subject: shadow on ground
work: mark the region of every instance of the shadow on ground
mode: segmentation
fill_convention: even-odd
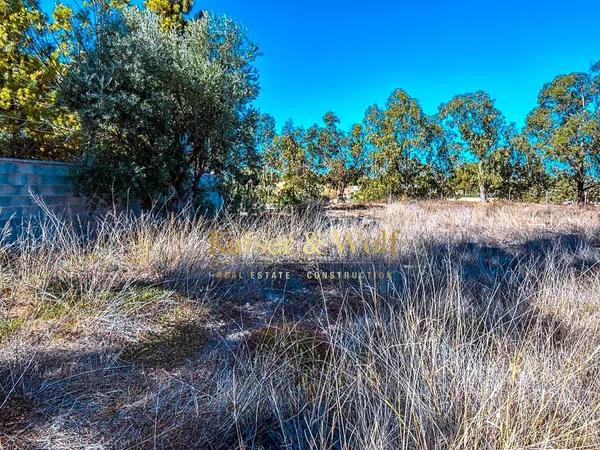
[[[120,433],[126,433],[128,442],[139,442],[139,448],[189,446],[201,448],[192,435],[185,435],[185,430],[172,430],[150,440],[143,440],[152,434],[153,418],[148,416],[149,400],[174,402],[167,407],[175,409],[187,402],[211,402],[209,391],[191,393],[183,386],[204,376],[210,385],[212,374],[236,364],[236,349],[269,327],[303,324],[312,327],[320,320],[352,320],[377,308],[398,312],[417,305],[428,315],[431,303],[458,286],[470,313],[480,318],[484,331],[508,334],[518,339],[531,327],[544,327],[557,346],[567,332],[559,320],[536,310],[530,303],[549,264],[556,264],[578,276],[585,276],[599,269],[600,257],[598,245],[577,234],[551,234],[507,247],[471,242],[426,244],[413,253],[391,258],[341,264],[335,261],[307,265],[283,263],[267,265],[260,270],[271,272],[289,272],[290,278],[253,281],[236,279],[215,281],[206,277],[206,272],[187,272],[196,284],[209,289],[219,327],[208,328],[205,324],[187,322],[175,323],[160,334],[143,336],[133,345],[86,350],[84,342],[80,350],[61,351],[39,348],[29,361],[16,362],[0,370],[0,441],[16,448],[34,448],[33,442],[41,442],[39,434],[50,428],[63,430],[69,435],[82,435],[81,439],[117,445]],[[273,418],[268,416],[257,421],[251,438],[237,435],[234,429],[222,430],[221,441],[213,448],[231,448],[241,439],[276,443],[278,438],[269,434]],[[376,272],[392,273],[391,279],[307,279],[306,272],[365,272],[365,267]],[[200,417],[188,431],[193,434],[201,426],[218,428],[218,417]],[[173,282],[172,274],[166,274],[162,283],[187,295],[190,291]],[[257,271],[255,264],[237,264],[237,272]],[[161,384],[167,372],[171,378],[168,385]],[[161,400],[160,390],[169,390]],[[169,430],[169,423],[160,425]]]

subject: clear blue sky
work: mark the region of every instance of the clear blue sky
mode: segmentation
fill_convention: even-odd
[[[261,93],[256,105],[275,117],[279,127],[290,117],[299,125],[308,126],[319,120],[325,112],[332,110],[339,115],[344,126],[361,120],[368,105],[384,102],[393,89],[402,88],[418,99],[426,112],[433,113],[439,104],[457,94],[482,89],[488,91],[509,120],[521,125],[536,101],[537,94],[543,83],[562,73],[587,70],[592,63],[600,59],[600,3],[590,0],[506,0],[494,2],[468,1],[413,1],[371,0],[367,2],[353,2],[337,0],[307,0],[300,2],[256,0],[195,0],[195,10],[200,8],[226,14],[244,25],[263,53],[258,62],[261,78]],[[46,9],[54,0],[42,0]]]

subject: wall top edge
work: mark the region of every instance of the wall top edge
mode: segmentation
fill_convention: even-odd
[[[4,162],[26,163],[35,164],[60,165],[58,166],[71,166],[75,164],[73,163],[64,161],[50,160],[25,159],[14,158],[0,157],[0,164]]]

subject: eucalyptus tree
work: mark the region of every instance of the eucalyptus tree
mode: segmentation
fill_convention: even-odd
[[[359,180],[368,173],[369,167],[369,157],[367,147],[365,128],[363,124],[354,123],[351,127],[348,133],[348,148],[346,160],[346,167],[345,169],[348,176],[346,182],[358,183]]]
[[[320,198],[322,185],[318,172],[318,165],[322,158],[314,144],[313,136],[302,128],[294,126],[293,121],[288,121],[284,126],[281,133],[274,135],[273,140],[264,156],[265,160],[271,167],[270,172],[275,176],[270,179],[276,180],[276,187],[268,201],[279,206],[299,206]]]
[[[577,203],[584,204],[587,192],[600,183],[600,63],[596,63],[587,73],[572,73],[557,76],[554,80],[544,85],[538,96],[538,106],[527,116],[526,131],[532,145],[544,154],[546,158],[554,162],[553,169],[567,176],[574,183]]]
[[[491,167],[492,189],[494,194],[501,198],[512,200],[540,200],[544,198],[550,186],[550,179],[545,169],[543,157],[529,142],[525,133],[519,133],[513,123],[507,129],[506,143],[492,154],[490,163]]]
[[[447,129],[454,137],[454,142],[460,147],[462,156],[469,155],[477,164],[477,178],[480,200],[487,201],[487,193],[493,174],[491,170],[491,157],[505,142],[506,133],[505,120],[501,112],[495,107],[493,99],[484,91],[456,96],[446,104],[440,106],[438,114]]]
[[[417,101],[401,89],[396,89],[389,98],[384,109],[374,105],[368,109],[364,121],[365,131],[369,155],[372,163],[371,172],[373,191],[372,197],[385,195],[396,196],[408,195],[412,196],[437,195],[444,184],[444,177],[442,173],[449,160],[449,154],[446,140],[441,126],[435,119],[426,115]]]
[[[132,196],[148,207],[155,201],[171,198],[178,204],[191,200],[198,204],[200,189],[198,185],[202,174],[209,172],[232,178],[255,160],[253,133],[258,116],[251,103],[258,93],[258,78],[253,62],[257,54],[257,47],[249,41],[244,30],[232,20],[211,15],[188,21],[183,29],[165,30],[160,19],[151,12],[126,8],[113,20],[103,39],[77,55],[72,68],[62,87],[64,103],[78,111],[81,122],[84,150],[78,184],[82,191],[97,202]]]
[[[325,183],[335,190],[338,199],[344,199],[345,191],[349,184],[358,180],[364,171],[364,138],[361,125],[355,124],[348,133],[339,127],[340,120],[334,112],[327,112],[323,117],[323,126],[315,125],[307,131],[306,138],[309,145],[316,157],[314,164],[316,170],[323,173]]]

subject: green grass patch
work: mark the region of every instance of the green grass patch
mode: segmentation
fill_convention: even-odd
[[[132,286],[124,292],[123,297],[126,304],[133,304],[140,305],[149,304],[169,297],[173,295],[173,291],[154,286]]]
[[[1,342],[8,338],[20,329],[24,322],[24,318],[0,318],[0,342]]]

